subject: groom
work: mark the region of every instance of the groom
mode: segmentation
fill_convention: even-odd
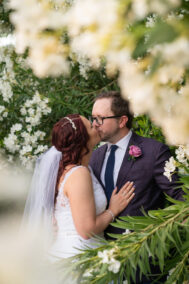
[[[97,130],[102,140],[100,141],[109,142],[94,151],[91,159],[90,164],[96,176],[103,186],[108,200],[109,200],[113,189],[116,185],[118,190],[128,181],[133,181],[135,186],[135,196],[120,216],[138,216],[143,215],[141,211],[142,207],[147,212],[150,210],[162,208],[165,200],[164,193],[168,194],[175,199],[182,200],[182,191],[174,188],[175,186],[176,177],[174,175],[172,183],[163,175],[165,162],[170,156],[169,148],[163,144],[150,138],[145,138],[138,135],[131,130],[133,116],[129,109],[129,103],[121,97],[120,93],[115,91],[109,92],[100,94],[95,100],[92,111],[91,121],[93,125]],[[106,232],[111,233],[123,233],[123,230],[112,226],[109,226]],[[144,282],[135,282],[138,283],[149,283],[145,278]]]

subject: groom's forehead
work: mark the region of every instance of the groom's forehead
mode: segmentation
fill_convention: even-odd
[[[92,112],[93,114],[94,116],[94,114],[97,115],[103,112],[106,114],[110,114],[112,113],[111,108],[112,100],[108,98],[104,98],[96,100],[93,106]]]

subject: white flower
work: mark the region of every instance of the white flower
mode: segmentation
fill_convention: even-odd
[[[0,105],[0,115],[5,109],[5,107]]]
[[[5,107],[0,105],[0,121],[3,121],[3,118],[6,118],[8,116],[8,112],[7,112]]]
[[[14,124],[11,128],[11,133],[13,133],[17,131],[20,131],[22,128],[22,124],[18,123]]]
[[[183,66],[178,66],[181,64],[167,64],[169,65],[165,65],[158,69],[157,73],[158,79],[158,81],[162,84],[168,84],[166,83],[171,82],[175,83],[180,81],[181,80],[184,73],[184,69]]]
[[[26,153],[31,152],[32,152],[32,147],[29,145],[25,146],[23,146],[23,147],[20,151],[20,155],[24,156]]]
[[[24,106],[28,108],[31,107],[32,103],[32,100],[26,100],[26,103],[25,101]]]
[[[126,48],[124,48],[118,52],[117,50],[113,51],[108,51],[106,57],[107,58],[106,71],[109,77],[110,76],[115,75],[117,70],[121,70],[124,69],[127,64],[129,64],[131,57],[130,51]]]
[[[131,231],[128,229],[126,229],[125,232],[121,233],[124,235],[126,235],[130,233]]]
[[[44,37],[37,40],[39,41],[35,41],[30,52],[30,56],[28,59],[28,61],[34,72],[38,77],[43,77],[49,75],[53,76],[57,76],[63,73],[68,75],[69,69],[69,64],[65,57],[64,53],[64,49],[61,44],[55,37],[50,36],[48,37]]]
[[[40,95],[37,91],[35,95],[34,95],[32,100],[31,101],[32,104],[37,104],[41,102],[41,100]]]
[[[35,136],[36,134],[36,136],[39,140],[43,140],[43,139],[46,134],[46,133],[39,130],[37,130],[34,134]]]
[[[140,19],[146,16],[149,11],[147,1],[145,0],[133,0],[132,7],[133,12],[137,19]]]
[[[5,118],[8,116],[8,112],[6,111],[5,110],[2,116]]]
[[[6,136],[4,139],[4,144],[7,149],[11,152],[14,153],[20,149],[20,145],[16,142],[18,142],[17,140],[17,136],[14,134],[10,133],[7,138]]]
[[[183,66],[187,66],[189,63],[189,56],[188,58],[189,50],[189,40],[183,37],[181,37],[170,43],[164,43],[160,45],[155,45],[151,51],[153,55],[158,55],[156,54],[160,53],[164,60],[167,62],[178,65]]]
[[[98,257],[100,257],[102,259],[102,263],[109,263],[110,254],[108,250],[105,250],[101,252],[98,252]]]
[[[26,113],[26,108],[24,107],[23,106],[20,110],[20,111],[22,115],[26,115],[27,111]]]
[[[73,35],[77,35],[82,28],[85,27],[92,25],[96,25],[100,28],[108,30],[116,23],[117,19],[117,15],[116,10],[118,6],[117,7],[117,2],[114,0],[102,0],[104,1],[96,0],[77,0],[65,16],[66,22],[69,28],[69,32],[73,37]],[[101,12],[106,10],[106,13],[105,13],[102,18]]]
[[[72,51],[82,57],[90,59],[90,63],[95,69],[97,62],[99,65],[99,57],[104,55],[105,52],[108,51],[108,47],[112,45],[115,47],[120,41],[119,36],[119,32],[117,33],[118,11],[118,2],[114,0],[78,0],[68,11],[65,16],[65,22],[68,27],[68,31],[71,38],[71,47]],[[113,41],[111,40],[114,33],[118,38]],[[102,18],[101,11],[106,11]]]
[[[0,80],[0,93],[2,93],[3,100],[6,102],[9,102],[13,95],[12,89],[10,83],[7,81],[3,81],[1,78]]]
[[[113,260],[109,263],[111,265],[108,266],[108,270],[113,272],[114,273],[118,273],[120,268],[120,264],[121,266],[120,262],[114,259],[111,259]]]
[[[187,167],[188,167],[189,163],[188,165],[189,161],[189,144],[187,145],[181,145],[177,148],[175,152],[176,154],[176,158],[179,162]]]
[[[51,113],[52,109],[51,111],[51,108],[46,106],[43,111],[43,114],[46,115],[49,113]]]
[[[26,117],[26,122],[31,124],[31,126],[35,126],[39,124],[40,123],[41,115],[42,114],[37,114],[33,117]]]
[[[123,96],[129,99],[131,104],[132,110],[135,112],[140,114],[145,112],[152,108],[154,103],[155,90],[154,89],[153,83],[148,81],[148,80],[144,74],[140,73],[137,64],[133,62],[128,62],[128,64],[127,65],[122,67],[120,71],[119,83],[121,87]]]
[[[27,131],[30,132],[32,131],[32,127],[29,125],[27,125]]]
[[[34,115],[34,109],[33,108],[29,108],[28,111],[29,115],[32,115],[30,116]]]
[[[155,23],[156,19],[156,15],[154,14],[151,16],[147,17],[146,22],[146,27],[153,27]]]
[[[171,172],[174,172],[176,168],[176,162],[174,158],[172,157],[170,157],[168,162],[167,160],[165,164],[165,169]]]
[[[119,261],[116,260],[113,256],[116,251],[115,249],[111,249],[109,250],[105,250],[101,252],[100,250],[98,253],[98,257],[102,259],[102,263],[106,263],[109,264],[108,269],[108,270],[113,272],[114,273],[118,273],[119,269],[120,269],[120,265],[121,265]]]
[[[35,155],[39,155],[37,154],[42,153],[48,149],[48,146],[46,145],[39,145],[35,151],[34,152]]]
[[[16,48],[17,52],[23,53],[27,46],[33,47],[32,46],[38,38],[42,31],[48,29],[61,28],[63,23],[63,19],[62,14],[59,10],[53,9],[53,5],[49,5],[48,1],[28,0],[27,2],[24,0],[11,0],[9,6],[15,11],[11,15],[11,21],[15,24]]]
[[[174,158],[172,157],[170,157],[168,161],[165,162],[165,164],[164,171],[165,169],[164,175],[171,181],[172,181],[171,174],[175,171],[176,167],[176,162]]]
[[[172,176],[170,172],[168,171],[166,171],[162,174],[167,177],[170,182],[172,181]]]
[[[185,148],[185,154],[187,158],[188,161],[189,159],[189,144],[187,144]]]
[[[92,276],[92,270],[90,270],[86,271],[83,275],[83,277],[88,277]]]

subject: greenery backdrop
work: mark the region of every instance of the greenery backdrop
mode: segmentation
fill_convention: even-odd
[[[78,60],[77,56],[69,53],[70,75],[49,76],[53,70],[48,66],[44,77],[34,75],[27,60],[31,55],[30,51],[35,46],[27,46],[22,55],[16,54],[14,45],[8,45],[0,47],[0,152],[1,156],[6,158],[6,163],[1,163],[1,167],[13,164],[19,159],[23,166],[31,170],[36,157],[48,148],[50,144],[50,134],[53,124],[61,117],[69,113],[79,113],[86,116],[90,114],[94,96],[102,91],[122,89],[122,91],[133,91],[135,104],[135,112],[140,106],[146,108],[149,99],[153,111],[148,110],[151,118],[165,129],[170,115],[168,101],[171,97],[167,87],[177,91],[184,87],[186,94],[182,102],[182,94],[176,96],[176,100],[171,100],[171,104],[176,106],[173,110],[173,125],[177,127],[168,136],[170,140],[178,130],[177,138],[182,137],[187,140],[188,126],[187,97],[188,71],[187,44],[183,44],[184,48],[181,53],[174,53],[171,58],[165,58],[162,51],[166,50],[166,46],[160,45],[169,42],[168,51],[177,51],[179,44],[171,46],[178,37],[182,39],[188,35],[188,26],[189,20],[188,1],[162,1],[162,12],[158,16],[157,6],[151,4],[147,1],[142,1],[143,8],[148,2],[148,8],[142,16],[136,8],[137,1],[119,1],[120,6],[118,10],[121,20],[113,33],[112,39],[121,31],[123,38],[117,52],[113,50],[110,43],[110,53],[106,50],[111,40],[103,41],[104,47],[104,56],[99,67],[93,70],[90,62],[93,58],[88,48],[89,58]],[[160,265],[162,275],[168,273],[167,283],[188,283],[189,279],[189,226],[188,212],[189,208],[189,173],[188,169],[189,157],[188,146],[177,146],[172,145],[171,150],[174,157],[165,168],[168,179],[178,166],[186,197],[185,202],[177,202],[173,205],[163,210],[149,212],[149,216],[143,217],[126,217],[122,220],[118,220],[116,225],[126,229],[134,230],[134,233],[118,236],[116,242],[108,242],[99,249],[86,251],[77,257],[78,262],[71,269],[75,269],[84,283],[106,283],[112,279],[116,282],[120,278],[122,282],[124,273],[129,282],[134,276],[138,265],[142,273],[149,274],[148,257],[152,257],[153,262]],[[126,54],[128,50],[121,47],[125,45],[132,50],[132,57],[138,62],[139,70],[134,70],[130,62],[126,62],[133,72],[127,74],[132,84],[140,88],[143,95],[146,85],[140,84],[140,80],[142,75],[142,82],[151,80],[159,92],[156,99],[153,92],[149,98],[145,97],[137,102],[137,89],[126,90],[123,67],[125,58],[121,56],[123,50]],[[13,2],[11,9],[7,1],[0,0],[0,36],[6,36],[18,29],[20,23],[24,30],[24,21],[14,25],[10,24],[9,15],[14,10],[24,9],[24,1]],[[154,138],[163,142],[167,141],[163,135],[161,129],[152,123],[148,115],[142,115],[139,110],[140,115],[136,113],[133,129],[140,135]],[[73,38],[70,32],[70,39],[62,30],[58,31],[50,26],[38,32],[64,39],[63,43],[69,44]],[[128,30],[123,24],[122,17],[126,18],[125,13],[130,21]],[[57,1],[58,5],[62,2],[68,3],[66,7],[71,6],[73,1]],[[95,31],[95,26],[86,26],[86,30]],[[32,69],[37,75],[40,65]],[[159,50],[155,50],[156,44],[160,44]],[[149,50],[154,48],[151,58]],[[161,77],[162,73],[167,75],[166,79]],[[162,67],[170,67],[169,72]],[[31,6],[37,1],[30,1]],[[135,16],[136,10],[140,15]],[[72,28],[68,27],[68,34]],[[175,78],[175,74],[181,74]],[[149,73],[148,64],[151,68]],[[170,64],[167,59],[172,60]],[[144,77],[148,73],[149,77]],[[184,120],[179,120],[183,116]],[[163,94],[162,98],[159,93]],[[174,70],[173,74],[170,70]]]

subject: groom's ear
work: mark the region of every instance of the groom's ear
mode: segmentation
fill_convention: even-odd
[[[122,116],[121,117],[119,123],[120,128],[122,128],[126,127],[127,121],[128,121],[128,117],[124,115]]]

